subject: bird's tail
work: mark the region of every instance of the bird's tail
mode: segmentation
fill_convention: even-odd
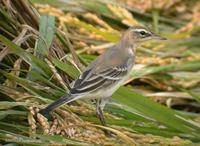
[[[39,113],[46,117],[48,116],[49,112],[50,112],[56,108],[66,103],[68,103],[74,100],[74,96],[70,94],[66,95],[65,95],[61,97],[49,105],[45,108],[40,110]]]

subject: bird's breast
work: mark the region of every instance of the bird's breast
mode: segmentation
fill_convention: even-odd
[[[128,54],[132,56],[134,56],[134,54],[135,52],[133,47],[129,47],[131,48],[128,48]]]

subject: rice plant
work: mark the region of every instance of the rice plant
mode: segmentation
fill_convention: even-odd
[[[156,2],[152,0],[143,1],[129,0],[112,0],[108,1],[102,0],[43,0],[1,0],[0,5],[0,93],[1,97],[0,104],[0,140],[2,144],[17,145],[81,145],[87,146],[106,145],[175,145],[198,145],[200,141],[200,103],[200,50],[200,33],[199,29],[200,1],[179,0],[171,2],[167,0],[160,0]],[[122,33],[129,27],[136,25],[144,25],[168,38],[167,42],[149,42],[142,45],[137,51],[136,64],[133,69],[130,77],[118,91],[114,94],[112,99],[106,107],[105,114],[109,127],[101,126],[95,115],[95,106],[92,101],[78,100],[68,105],[64,105],[51,113],[51,118],[47,119],[38,113],[39,109],[43,108],[70,90],[71,85],[89,63],[119,40]],[[115,136],[111,137],[105,136],[104,129],[112,132]]]

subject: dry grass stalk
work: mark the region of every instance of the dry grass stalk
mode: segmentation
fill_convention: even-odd
[[[97,15],[91,13],[87,13],[83,15],[84,17],[95,22],[101,26],[109,31],[113,31],[113,28],[109,26],[106,22],[101,19],[97,17]]]
[[[34,107],[29,107],[28,120],[28,122],[30,126],[30,136],[32,133],[36,133],[36,127],[37,129],[35,118],[34,120],[35,112],[33,108]]]
[[[137,20],[133,18],[132,14],[127,10],[124,8],[118,6],[110,5],[111,4],[107,5],[107,6],[113,14],[114,14],[121,19],[122,23],[123,23],[129,26],[139,25],[139,24],[141,25]]]
[[[53,74],[57,80],[63,87],[66,91],[69,91],[68,86],[67,88],[67,84],[66,86],[65,83],[60,75],[57,71],[53,64],[47,59],[45,58],[46,63],[48,64],[51,69],[53,73]]]
[[[199,21],[200,13],[200,2],[197,2],[193,9],[192,10],[192,19],[187,25],[176,31],[176,33],[189,32],[190,32],[189,35],[190,36],[192,31],[193,31],[194,28],[199,27],[200,27],[200,19]]]
[[[41,126],[41,127],[43,130],[44,134],[47,134],[48,135],[50,130],[50,126],[48,121],[47,118],[46,118],[39,113],[35,114],[37,115],[37,120]]]

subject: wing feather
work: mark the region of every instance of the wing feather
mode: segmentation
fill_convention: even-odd
[[[73,87],[71,91],[71,94],[82,94],[94,91],[98,89],[103,87],[104,84],[108,85],[118,81],[123,78],[123,77],[127,75],[128,69],[128,68],[127,64],[122,65],[117,67],[107,69],[102,71],[97,74],[98,73],[92,73],[92,70],[86,70],[75,82]]]

